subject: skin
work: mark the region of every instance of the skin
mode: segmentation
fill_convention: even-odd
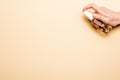
[[[104,23],[113,27],[115,27],[120,24],[120,12],[116,12],[104,7],[100,7],[92,3],[88,5],[83,8],[83,12],[84,11],[88,9],[91,9],[92,8],[95,12],[93,15],[94,18],[103,22]]]

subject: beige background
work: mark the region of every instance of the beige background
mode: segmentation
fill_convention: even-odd
[[[94,30],[85,18],[83,17],[82,8],[86,5],[92,2],[100,6],[105,6],[111,9],[116,11],[120,11],[120,0],[0,0],[0,80],[120,80],[120,28],[113,31],[107,36],[103,36]]]

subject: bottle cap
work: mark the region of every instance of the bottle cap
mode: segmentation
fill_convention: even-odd
[[[87,16],[89,20],[93,20],[93,14],[87,11],[82,12]]]

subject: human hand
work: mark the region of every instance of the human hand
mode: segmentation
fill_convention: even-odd
[[[120,24],[120,13],[118,12],[116,12],[104,7],[99,7],[96,5],[92,3],[88,5],[83,8],[83,12],[84,11],[88,9],[92,8],[95,12],[93,15],[94,18],[101,21],[106,24],[111,26],[114,27]]]

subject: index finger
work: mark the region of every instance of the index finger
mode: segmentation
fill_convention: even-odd
[[[91,8],[94,10],[96,11],[94,12],[102,13],[104,12],[100,9],[101,8],[96,5],[92,3],[88,5],[83,8],[83,12],[84,11]]]

